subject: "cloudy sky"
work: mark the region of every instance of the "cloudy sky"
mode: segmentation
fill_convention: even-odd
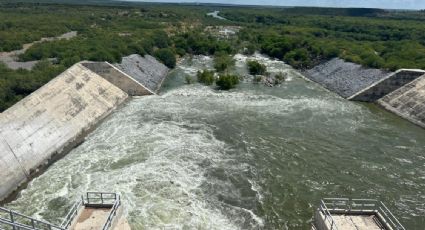
[[[425,9],[425,0],[129,0],[132,1],[163,2],[193,2],[204,3],[208,2],[219,3],[244,4],[267,5],[297,6],[317,6],[340,7],[362,7],[375,8],[398,9]]]

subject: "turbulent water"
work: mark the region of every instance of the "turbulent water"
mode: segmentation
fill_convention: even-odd
[[[246,81],[233,90],[225,93],[199,84],[184,85],[186,75],[195,76],[197,69],[212,68],[212,60],[207,57],[196,57],[192,60],[185,60],[169,76],[160,95],[135,98],[114,113],[91,134],[84,143],[53,165],[41,176],[33,180],[17,199],[6,206],[31,215],[59,224],[67,210],[80,195],[87,191],[110,191],[122,194],[126,215],[134,229],[309,229],[312,215],[319,200],[324,197],[377,198],[383,200],[408,229],[423,229],[425,222],[425,131],[372,105],[349,102],[304,79],[287,65],[259,56],[254,57],[267,64],[269,71],[288,72],[287,80],[280,86],[271,88]],[[246,74],[245,57],[238,54],[235,71],[242,75]]]

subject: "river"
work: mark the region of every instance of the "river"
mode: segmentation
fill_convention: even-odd
[[[134,98],[106,119],[83,143],[29,184],[16,200],[8,204],[7,207],[59,224],[67,210],[80,195],[87,191],[108,191],[121,193],[128,221],[136,229],[309,229],[313,211],[322,197],[376,198],[382,200],[408,229],[423,229],[425,222],[425,136],[424,130],[373,105],[347,101],[313,83],[306,80],[285,64],[258,56],[259,60],[267,64],[269,71],[287,72],[288,76],[283,84],[272,88],[244,81],[234,90],[223,92],[199,84],[185,85],[185,76],[196,74],[197,69],[212,68],[212,59],[207,57],[196,57],[192,60],[183,60],[167,79],[159,95]],[[235,71],[241,74],[246,74],[245,57],[238,54]]]

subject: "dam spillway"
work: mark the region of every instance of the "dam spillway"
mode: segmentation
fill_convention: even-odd
[[[51,162],[64,154],[83,141],[86,135],[102,120],[130,96],[155,94],[142,84],[109,63],[81,62],[74,65],[42,87],[7,110],[0,114],[0,179],[0,200],[9,195],[22,184],[30,180],[38,171]]]
[[[8,203],[7,207],[54,222],[59,222],[77,198],[86,191],[112,190],[121,194],[126,216],[133,229],[189,228],[220,229],[308,229],[314,209],[321,198],[343,196],[381,199],[408,229],[420,229],[425,224],[423,204],[425,134],[422,129],[381,109],[375,105],[352,102],[341,98],[302,78],[289,66],[270,60],[264,60],[269,69],[277,69],[288,73],[287,79],[281,86],[271,88],[244,82],[238,88],[228,92],[222,92],[198,84],[184,85],[186,75],[194,76],[197,70],[213,66],[209,57],[201,57],[192,61],[182,62],[168,77],[158,95],[134,98],[112,114],[76,148],[31,182],[15,201]],[[242,62],[236,61],[236,68],[239,73],[244,73]]]
[[[425,70],[415,69],[401,69],[391,73],[380,69],[366,68],[354,63],[348,62],[338,58],[335,58],[304,72],[307,78],[323,86],[329,90],[336,93],[342,97],[354,101],[367,102],[376,103],[391,112],[415,124],[425,128],[425,106],[424,108],[425,95],[423,87],[423,82],[425,78]]]

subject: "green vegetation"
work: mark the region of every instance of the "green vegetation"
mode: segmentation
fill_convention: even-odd
[[[214,71],[203,70],[202,73],[200,70],[197,74],[197,76],[198,82],[202,83],[206,85],[211,85],[215,82]]]
[[[190,84],[194,83],[194,79],[190,76],[186,76],[185,79],[186,84]]]
[[[279,73],[275,75],[276,82],[277,81],[280,85],[281,82],[285,81],[286,77],[285,78],[285,74],[281,73]]]
[[[36,65],[32,71],[23,70],[19,70],[15,71],[9,69],[2,63],[0,63],[0,111],[3,111],[34,91],[36,89],[44,85],[51,79],[56,76],[60,73],[66,69],[62,66],[53,65],[48,61],[41,61]]]
[[[219,89],[224,90],[228,90],[233,88],[236,87],[237,84],[239,84],[239,77],[235,75],[222,75],[217,79],[216,83]]]
[[[154,56],[159,60],[164,63],[167,67],[172,68],[174,68],[176,64],[176,59],[175,55],[171,49],[167,48],[161,48],[163,49],[159,49],[154,52]]]
[[[266,66],[256,61],[249,61],[247,62],[249,73],[252,75],[264,75],[266,72]]]
[[[227,20],[218,20],[204,15],[212,9],[207,5],[154,4],[110,1],[100,3],[95,0],[85,1],[63,0],[61,4],[51,0],[45,0],[50,3],[35,3],[31,0],[1,0],[0,5],[0,52],[21,49],[23,44],[39,40],[44,37],[54,37],[70,31],[78,31],[78,36],[69,40],[48,41],[35,44],[19,57],[23,61],[30,61],[54,58],[58,61],[53,65],[43,61],[33,71],[11,70],[2,65],[0,69],[0,112],[23,97],[37,89],[66,68],[81,60],[119,62],[123,56],[135,53],[142,55],[149,54],[154,56],[171,68],[176,65],[176,58],[186,55],[212,55],[216,56],[214,66],[218,72],[225,73],[235,64],[230,55],[240,52],[251,54],[257,51],[284,61],[297,68],[305,69],[330,58],[337,57],[366,66],[394,70],[400,68],[425,68],[425,11],[397,12],[373,9],[288,8],[234,7],[215,7]],[[222,40],[205,28],[216,26],[241,26],[238,36]],[[262,66],[255,65],[252,70],[254,74],[263,72]]]
[[[235,62],[232,56],[225,53],[219,53],[215,55],[214,60],[214,68],[219,72],[224,72],[226,71],[235,64]]]

